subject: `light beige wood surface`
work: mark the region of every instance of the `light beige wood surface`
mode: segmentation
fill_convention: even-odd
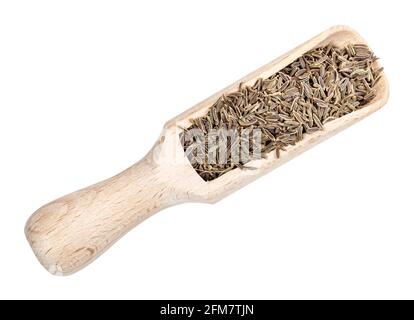
[[[252,85],[258,77],[265,78],[280,70],[311,49],[331,42],[339,47],[351,43],[366,43],[364,39],[350,28],[343,26],[336,26],[324,32],[277,59],[257,70],[166,123],[162,134],[152,149],[142,160],[123,172],[109,179],[58,199],[38,209],[28,220],[25,230],[26,236],[37,258],[47,270],[56,275],[67,275],[80,270],[100,255],[126,233],[141,222],[163,208],[188,201],[214,203],[313,146],[379,109],[386,103],[389,94],[388,85],[385,75],[377,85],[377,95],[373,101],[362,109],[325,124],[324,129],[305,136],[303,140],[281,152],[280,158],[276,158],[273,152],[267,159],[253,161],[247,165],[257,166],[257,170],[245,170],[235,169],[212,181],[206,182],[197,174],[186,158],[178,138],[183,128],[189,126],[189,119],[204,115],[209,107],[223,94],[236,90],[240,82]]]

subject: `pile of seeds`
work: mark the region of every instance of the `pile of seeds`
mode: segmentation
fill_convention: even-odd
[[[183,132],[193,129],[200,129],[206,136],[211,130],[230,129],[240,131],[244,129],[261,129],[260,152],[264,156],[273,151],[278,158],[280,154],[288,145],[292,145],[303,139],[304,135],[323,129],[323,124],[361,108],[374,98],[376,94],[374,87],[380,78],[382,69],[376,69],[372,66],[377,59],[369,48],[363,44],[357,44],[349,45],[344,48],[338,48],[331,44],[311,50],[280,71],[265,79],[258,79],[253,86],[241,85],[237,91],[224,95],[213,104],[205,116],[192,120],[192,125]],[[214,163],[208,162],[207,158],[197,161],[191,161],[194,168],[205,181],[210,181],[237,167],[242,168],[250,160],[249,156],[242,162],[233,160],[229,152],[225,163],[218,161]],[[183,141],[183,146],[188,158],[192,160],[198,156],[193,154],[191,146],[195,141]],[[227,139],[223,143],[231,144]],[[245,152],[253,152],[251,148]]]

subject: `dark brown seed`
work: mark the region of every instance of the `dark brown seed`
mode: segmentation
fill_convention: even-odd
[[[342,49],[329,44],[324,47],[316,48],[306,53],[280,71],[265,79],[258,78],[252,87],[240,82],[237,90],[222,96],[215,102],[205,116],[190,121],[191,125],[187,128],[181,128],[180,140],[187,156],[197,173],[206,181],[213,180],[236,168],[244,170],[253,168],[247,164],[252,159],[253,147],[253,133],[244,137],[241,133],[246,129],[259,129],[261,133],[259,144],[260,157],[265,159],[270,152],[275,151],[277,159],[288,145],[293,145],[310,134],[323,129],[323,125],[340,117],[361,108],[375,98],[376,92],[374,87],[381,79],[382,68],[373,67],[377,58],[365,44],[349,44]],[[195,138],[187,142],[184,135],[192,129],[199,129],[205,134],[205,141],[208,141],[208,133],[214,130],[222,132],[226,129],[235,130],[235,137],[227,137],[224,133],[219,135],[214,144],[202,146],[201,151],[205,150],[205,155],[197,153],[200,149],[195,142]],[[225,163],[219,163],[220,149],[227,146]],[[240,150],[240,159],[233,159],[231,150]],[[213,157],[213,163],[206,163],[208,156]]]

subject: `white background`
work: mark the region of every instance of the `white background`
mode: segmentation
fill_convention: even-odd
[[[0,2],[0,275],[0,298],[131,298],[135,299],[260,298],[414,298],[414,275],[413,144],[413,41],[414,22],[410,1],[204,1],[16,1]],[[328,28],[338,24],[346,24],[359,31],[380,58],[390,82],[391,96],[387,106],[366,119],[216,204],[185,204],[162,211],[133,230],[93,264],[73,276],[55,277],[47,273],[36,260],[24,236],[24,223],[34,210],[55,198],[113,175],[137,161],[149,150],[166,121],[227,85]]]

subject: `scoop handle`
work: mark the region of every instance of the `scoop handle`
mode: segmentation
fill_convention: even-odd
[[[58,199],[38,209],[27,222],[25,230],[26,236],[37,258],[48,271],[56,275],[67,275],[75,272],[84,267],[91,262],[127,232],[150,216],[162,209],[180,202],[180,195],[172,185],[168,170],[151,161],[151,157],[147,156],[138,163],[121,173],[111,178]]]

